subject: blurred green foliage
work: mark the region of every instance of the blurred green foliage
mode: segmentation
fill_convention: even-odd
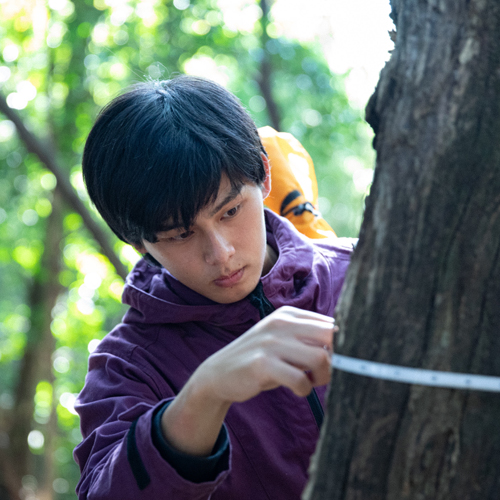
[[[339,236],[356,236],[360,227],[364,198],[372,176],[371,134],[359,111],[350,107],[344,88],[344,76],[332,74],[317,43],[307,44],[281,37],[272,16],[262,24],[259,2],[247,1],[242,11],[246,26],[235,28],[215,0],[78,0],[19,1],[5,0],[0,2],[0,90],[11,108],[16,109],[29,129],[56,152],[56,157],[82,201],[88,202],[81,177],[80,162],[85,139],[100,107],[131,83],[168,77],[186,72],[215,79],[237,94],[259,126],[270,124],[265,100],[260,93],[259,82],[262,59],[267,57],[272,67],[272,90],[281,116],[282,130],[293,133],[311,154],[316,166],[322,212]],[[37,382],[31,432],[27,438],[34,456],[44,456],[46,436],[54,433],[50,460],[56,465],[52,491],[57,498],[75,498],[74,489],[79,475],[70,453],[80,439],[78,420],[72,405],[84,382],[88,355],[124,313],[120,300],[123,283],[86,230],[80,216],[66,209],[63,221],[64,238],[60,246],[64,267],[57,278],[63,289],[52,311],[51,332],[55,339],[50,376]],[[44,271],[39,268],[56,186],[55,176],[20,141],[11,122],[0,115],[0,373],[0,427],[14,405],[17,376],[31,331],[30,291],[36,276]],[[115,251],[130,268],[137,257],[133,249],[114,239]],[[35,458],[33,473],[23,484],[25,489],[34,488],[39,472]],[[0,428],[0,447],[5,446],[8,430]],[[57,428],[51,431],[48,424],[55,411]]]

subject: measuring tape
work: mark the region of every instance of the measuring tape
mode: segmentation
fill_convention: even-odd
[[[337,354],[332,354],[332,366],[337,369],[347,372],[370,377],[404,383],[447,388],[476,390],[479,391],[500,392],[500,377],[477,375],[412,368],[369,361],[359,359]]]

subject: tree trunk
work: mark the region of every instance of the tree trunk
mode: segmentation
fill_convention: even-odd
[[[500,376],[500,86],[500,3],[496,0],[390,0],[397,29],[396,47],[367,108],[367,119],[376,132],[377,165],[358,245],[352,260],[337,315],[340,330],[335,351],[352,357],[412,367]],[[475,391],[442,389],[377,380],[335,370],[328,398],[328,409],[320,442],[311,467],[311,480],[303,496],[306,500],[328,499],[397,500],[414,499],[445,500],[499,499],[500,483],[500,394]]]
[[[269,24],[269,6],[267,0],[260,0],[259,4],[262,10],[261,25],[261,43],[263,51],[260,66],[260,74],[256,77],[263,97],[266,103],[267,110],[271,125],[276,131],[281,131],[281,119],[278,106],[273,96],[272,87],[272,82],[273,68],[271,58],[267,46],[267,42],[271,39],[267,33],[267,27]]]
[[[91,234],[100,248],[102,254],[106,256],[115,268],[117,274],[125,280],[128,273],[126,266],[122,263],[115,251],[107,232],[96,222],[90,212],[74,190],[68,177],[64,170],[57,164],[56,157],[53,149],[48,146],[47,141],[42,142],[28,129],[18,113],[17,113],[9,107],[4,96],[0,94],[0,112],[4,114],[6,118],[13,122],[16,127],[19,137],[29,151],[37,155],[41,162],[53,173],[57,180],[58,188],[61,194],[72,209],[81,216],[84,224]]]
[[[11,476],[9,480],[17,482],[17,492],[22,488],[21,480],[24,475],[33,474],[32,456],[27,441],[27,437],[33,426],[34,398],[38,382],[43,379],[52,381],[52,365],[51,358],[55,345],[55,340],[52,335],[50,326],[52,319],[52,312],[62,288],[59,282],[59,275],[62,263],[61,246],[63,235],[63,213],[61,196],[57,187],[52,205],[52,212],[48,219],[42,259],[39,272],[35,277],[30,296],[31,322],[31,327],[21,364],[16,390],[10,433],[10,458]],[[41,483],[45,487],[48,480],[52,485],[52,481],[47,472],[53,475],[52,468],[53,456],[49,455],[45,458],[45,473]],[[47,444],[51,444],[50,435],[52,428],[46,428],[45,435],[49,434]]]

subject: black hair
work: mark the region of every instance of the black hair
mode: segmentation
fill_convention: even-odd
[[[180,76],[170,80],[138,84],[109,103],[100,113],[87,139],[82,162],[84,180],[91,199],[104,219],[119,238],[129,243],[142,244],[143,239],[153,243],[157,241],[156,234],[166,228],[165,224],[187,228],[191,226],[198,212],[217,197],[222,174],[226,174],[232,186],[237,188],[246,183],[261,184],[266,177],[261,153],[265,153],[254,122],[236,97],[221,86],[209,80],[188,76]]]

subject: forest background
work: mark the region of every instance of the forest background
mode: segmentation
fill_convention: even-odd
[[[372,132],[363,119],[362,106],[352,106],[344,88],[350,73],[333,73],[335,54],[325,54],[325,42],[314,36],[306,42],[287,35],[279,19],[277,5],[265,0],[240,2],[238,15],[218,0],[0,0],[0,499],[74,499],[79,473],[71,452],[81,438],[78,419],[73,406],[85,378],[88,356],[107,332],[119,321],[124,311],[120,301],[124,275],[139,258],[135,251],[114,237],[89,203],[81,177],[81,157],[85,139],[100,108],[129,84],[147,80],[168,78],[184,72],[214,78],[236,94],[259,126],[269,125],[297,136],[315,161],[320,197],[319,210],[340,236],[357,236],[373,169]]]

